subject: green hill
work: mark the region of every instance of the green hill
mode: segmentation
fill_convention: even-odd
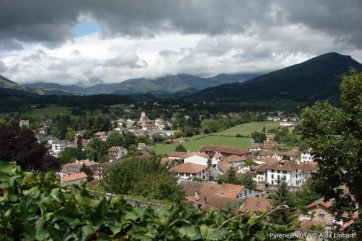
[[[324,99],[337,100],[339,96],[339,87],[341,80],[341,76],[348,73],[350,66],[362,71],[362,65],[350,57],[336,53],[327,53],[298,64],[279,70],[251,79],[242,83],[227,84],[209,88],[198,92],[192,95],[193,98],[204,99],[213,99],[218,98],[221,100],[226,99],[251,100],[309,100]]]
[[[14,89],[19,90],[22,88],[16,83],[0,75],[0,88]]]

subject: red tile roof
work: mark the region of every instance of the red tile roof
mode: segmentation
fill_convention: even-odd
[[[240,211],[246,211],[261,212],[265,212],[271,209],[271,199],[268,199],[256,197],[251,197],[253,198],[247,198],[244,200],[244,204],[240,207]]]
[[[245,150],[241,149],[236,147],[224,146],[219,145],[221,146],[215,145],[217,146],[211,145],[209,146],[204,146],[200,147],[199,151],[202,152],[217,152],[224,153],[232,155],[232,154],[237,155],[242,155],[249,154],[252,152]]]
[[[284,160],[282,161],[280,161],[269,166],[267,169],[271,169],[283,171],[293,171],[301,168],[301,167],[297,162]]]
[[[170,172],[179,173],[189,173],[196,174],[201,172],[207,169],[207,166],[197,164],[189,163],[184,163],[179,165],[178,165],[174,167],[169,170]]]
[[[86,179],[88,177],[84,172],[80,172],[78,173],[74,173],[63,177],[63,182],[69,182],[78,180],[82,179]]]

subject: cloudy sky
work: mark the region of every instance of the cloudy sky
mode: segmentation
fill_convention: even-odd
[[[143,77],[150,78],[181,73],[186,73],[201,76],[211,76],[221,73],[266,72],[297,63],[327,52],[336,52],[349,55],[362,63],[362,28],[361,22],[362,0],[308,0],[302,1],[274,0],[151,0],[0,0],[0,74],[18,83],[41,82],[53,82],[63,84],[81,83],[87,84],[119,82],[127,79]]]

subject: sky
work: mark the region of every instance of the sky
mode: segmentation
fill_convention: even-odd
[[[91,85],[99,83],[113,83],[135,78],[153,78],[184,73],[205,77],[213,76],[222,73],[264,73],[295,64],[324,53],[333,52],[351,56],[362,63],[362,27],[361,22],[362,0],[306,0],[302,1],[280,0],[126,0],[115,0],[0,0],[0,74],[18,83],[47,82],[62,84],[74,84]]]

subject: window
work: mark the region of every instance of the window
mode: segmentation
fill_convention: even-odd
[[[271,172],[274,173],[274,171],[275,170],[271,169]]]
[[[324,219],[325,217],[326,216],[322,213],[319,213],[318,216],[320,219]]]
[[[271,177],[271,179],[274,179],[274,174],[272,174]]]
[[[283,171],[283,174],[287,174],[287,171]]]
[[[278,173],[280,173],[279,169],[277,172]]]

